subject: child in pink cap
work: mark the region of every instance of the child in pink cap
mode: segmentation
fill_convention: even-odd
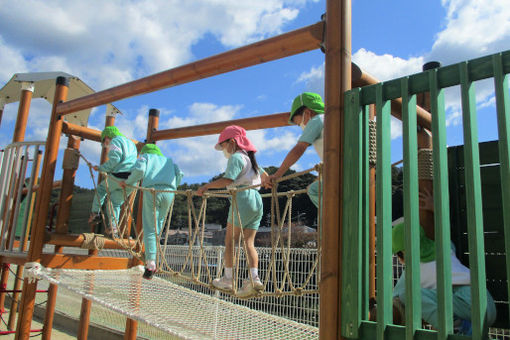
[[[233,125],[225,128],[220,135],[215,149],[222,152],[228,160],[227,167],[223,177],[204,185],[197,190],[197,195],[201,196],[207,189],[236,188],[257,185],[261,184],[261,176],[267,176],[263,170],[258,167],[255,156],[256,149],[246,135],[245,129],[239,126]],[[258,255],[254,245],[255,236],[263,215],[263,205],[258,189],[253,188],[247,190],[237,191],[236,202],[240,217],[247,250],[247,255],[250,266],[251,278],[245,279],[239,292],[239,296],[248,296],[264,288],[258,274]],[[226,290],[232,290],[233,284],[232,268],[233,264],[233,247],[232,236],[237,245],[241,229],[237,212],[230,205],[229,209],[225,242],[225,268],[223,277],[215,279],[212,283],[215,287]]]

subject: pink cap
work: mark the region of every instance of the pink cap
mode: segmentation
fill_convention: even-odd
[[[257,151],[255,147],[247,137],[245,129],[239,126],[232,125],[227,127],[221,132],[219,137],[218,142],[215,146],[215,150],[222,150],[220,143],[230,139],[234,139],[240,149],[247,151],[251,151],[255,152]]]

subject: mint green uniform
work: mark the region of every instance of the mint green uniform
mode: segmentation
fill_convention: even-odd
[[[321,161],[323,161],[323,153],[322,142],[324,123],[323,124],[324,115],[317,115],[310,119],[304,129],[302,134],[297,142],[304,142],[308,144],[313,145],[316,150]],[[307,192],[313,204],[318,208],[319,204],[319,182],[315,181],[308,186]],[[321,190],[322,193],[322,187]]]
[[[141,186],[145,188],[153,188],[157,190],[176,190],[181,181],[183,174],[177,165],[173,163],[172,159],[154,154],[142,154],[136,162],[126,183],[132,185],[142,179]],[[151,192],[145,191],[143,195],[143,204],[142,217],[144,234],[145,254],[146,260],[156,260],[157,246],[157,236],[160,232],[174,197],[174,193],[164,192],[157,192],[154,196]]]
[[[258,230],[263,213],[263,208],[262,199],[257,189],[247,189],[236,193],[236,201],[243,229],[244,228]],[[254,172],[251,163],[247,157],[243,157],[240,152],[236,152],[229,158],[224,176],[223,177],[235,181],[248,172]],[[232,213],[233,209],[231,203],[229,210],[227,222],[235,227],[240,227],[239,222],[239,218],[236,211],[234,211],[235,214],[232,220]],[[258,183],[246,183],[246,187],[252,184],[260,184],[260,177],[257,173],[258,179]]]
[[[130,172],[137,159],[137,150],[135,144],[129,139],[123,136],[116,136],[111,140],[108,155],[108,161],[107,161],[99,166],[99,171],[115,175],[117,173]],[[117,181],[110,179],[108,182],[108,189],[112,203],[114,216],[111,216],[110,208],[108,206],[106,210],[109,216],[110,221],[114,221],[118,222],[119,218],[121,205],[124,203],[124,190],[119,186]],[[106,185],[104,179],[97,187],[96,194],[93,199],[92,208],[92,213],[100,213],[103,204],[107,194]],[[126,197],[132,191],[126,188]],[[124,179],[116,177],[120,182]]]

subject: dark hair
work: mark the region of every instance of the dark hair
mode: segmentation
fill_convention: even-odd
[[[248,156],[251,162],[253,170],[257,173],[258,173],[259,166],[258,165],[255,156],[255,152],[253,151],[247,151]]]
[[[308,107],[304,106],[302,106],[298,108],[295,112],[293,116],[293,117],[303,114],[303,111]]]

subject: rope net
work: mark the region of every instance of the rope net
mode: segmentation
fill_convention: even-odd
[[[318,329],[316,328],[218,299],[214,297],[191,290],[156,276],[151,280],[142,279],[143,268],[135,267],[127,270],[97,270],[93,271],[79,270],[38,268],[36,277],[57,285],[135,320],[141,321],[175,336],[186,339],[227,339],[263,339],[274,338],[297,339],[318,339]]]
[[[211,284],[213,279],[220,276],[224,262],[208,258],[204,243],[207,203],[209,197],[231,198],[232,208],[232,220],[241,226],[238,242],[232,247],[233,269],[233,289],[222,292],[241,298],[272,296],[280,297],[291,295],[318,294],[318,288],[320,275],[321,233],[321,211],[322,165],[320,164],[310,169],[282,177],[273,185],[271,193],[261,197],[271,197],[271,252],[268,268],[264,269],[265,275],[261,278],[265,289],[258,291],[253,290],[249,295],[239,295],[240,283],[243,279],[249,279],[253,285],[253,277],[251,276],[249,259],[245,256],[247,247],[243,231],[241,219],[235,198],[239,192],[260,186],[249,186],[233,189],[208,191],[203,196],[198,210],[193,201],[194,192],[190,190],[159,190],[127,185],[132,191],[128,196],[124,187],[124,204],[117,224],[114,218],[108,219],[106,215],[113,216],[114,212],[111,200],[110,189],[112,181],[120,182],[120,180],[106,173],[102,173],[107,193],[105,206],[108,214],[101,210],[101,218],[104,224],[110,230],[119,230],[115,233],[111,233],[111,238],[134,257],[144,262],[143,228],[136,228],[132,231],[131,225],[135,225],[133,210],[133,205],[137,192],[141,192],[145,195],[152,195],[154,203],[157,192],[166,192],[186,196],[188,216],[188,251],[185,258],[179,263],[171,262],[165,255],[172,246],[168,244],[172,220],[173,200],[161,231],[156,233],[157,263],[158,273],[187,281],[200,286],[215,290],[221,290]],[[315,244],[317,255],[308,267],[307,275],[298,277],[291,275],[292,208],[293,198],[297,195],[307,193],[306,189],[278,193],[278,183],[312,172],[318,171],[319,203],[317,237]],[[82,157],[88,165],[93,182],[96,183],[91,162]],[[91,236],[91,247],[102,245],[96,238]],[[285,199],[284,210],[280,209],[279,199]],[[156,205],[153,206],[154,224],[156,226]]]

